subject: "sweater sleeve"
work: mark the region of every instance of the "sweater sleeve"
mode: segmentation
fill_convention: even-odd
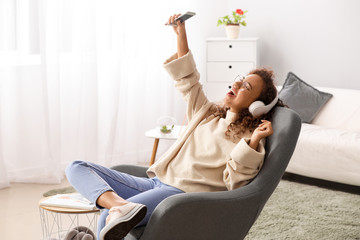
[[[248,143],[250,139],[245,140],[243,137],[235,147],[230,154],[230,159],[226,162],[226,167],[223,173],[223,180],[228,190],[232,190],[238,188],[247,184],[257,175],[261,168],[263,164],[265,154],[265,150],[264,146],[265,144],[265,140],[261,140],[256,151],[249,146]]]
[[[187,115],[189,122],[195,114],[208,102],[208,100],[203,91],[202,86],[199,82],[200,75],[196,68],[196,65],[191,50],[187,54],[179,58],[178,59],[176,54],[172,55],[164,64],[164,67],[167,71],[171,77],[171,78],[175,80],[175,86],[182,95],[184,99],[187,103]]]

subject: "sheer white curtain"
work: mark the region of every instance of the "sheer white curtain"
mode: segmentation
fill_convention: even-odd
[[[163,25],[176,6],[171,5],[165,1],[158,1],[155,7],[150,1],[86,0],[23,0],[0,0],[0,188],[7,186],[12,182],[57,183],[61,181],[66,164],[76,159],[81,159],[99,163],[109,166],[121,163],[132,163],[148,161],[152,147],[152,141],[144,137],[144,132],[155,126],[157,118],[162,115],[173,115],[181,122],[184,112],[184,106],[180,97],[162,66],[163,60],[176,50],[174,33]]]

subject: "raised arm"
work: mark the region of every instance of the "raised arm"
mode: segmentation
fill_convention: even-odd
[[[185,28],[185,24],[180,21],[177,21],[177,25],[173,27],[173,31],[174,30],[177,36],[177,53],[173,55],[168,59],[164,62],[164,67],[175,82],[175,86],[177,90],[181,93],[184,99],[187,103],[187,115],[189,122],[195,114],[205,105],[209,102],[205,95],[203,91],[202,86],[199,82],[200,75],[196,68],[196,65],[194,59],[190,50],[189,50],[186,32]],[[175,14],[169,18],[167,24],[173,23],[173,21],[181,14]]]
[[[177,58],[179,58],[187,54],[189,50],[186,32],[185,26],[185,22],[180,22],[182,21],[178,20],[173,28],[177,36]],[[171,16],[166,24],[174,23],[175,19],[179,17],[182,14],[173,14],[175,15]]]

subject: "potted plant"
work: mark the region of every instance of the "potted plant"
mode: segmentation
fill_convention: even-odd
[[[217,27],[218,26],[225,25],[226,27],[226,33],[228,38],[231,39],[237,39],[239,34],[240,25],[245,26],[247,26],[247,23],[243,20],[246,16],[245,17],[245,13],[247,13],[247,10],[243,11],[242,9],[236,9],[236,11],[233,11],[231,16],[227,15],[218,19]]]
[[[165,125],[161,126],[160,129],[161,133],[167,134],[171,133],[172,129],[173,131],[174,125],[169,126]]]
[[[172,117],[168,116],[162,116],[164,117],[160,117],[157,121],[159,128],[161,134],[165,134],[168,135],[172,134],[172,132],[176,123],[176,119]]]

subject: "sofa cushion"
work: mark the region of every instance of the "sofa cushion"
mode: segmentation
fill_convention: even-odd
[[[321,87],[316,87],[321,91],[328,92],[334,95],[324,106],[315,118],[313,119],[312,124],[318,125],[330,128],[334,128],[346,130],[351,131],[355,131],[360,132],[360,124],[356,124],[360,121],[360,90],[348,89],[335,88]]]
[[[303,123],[311,123],[314,118],[324,105],[332,96],[332,94],[320,91],[302,80],[293,73],[289,72],[287,76],[286,80],[279,94],[279,98],[287,105],[298,113]]]
[[[310,124],[303,123],[298,141],[296,147],[286,171],[288,172],[310,177],[353,185],[360,186],[360,147],[360,132],[331,128]]]

